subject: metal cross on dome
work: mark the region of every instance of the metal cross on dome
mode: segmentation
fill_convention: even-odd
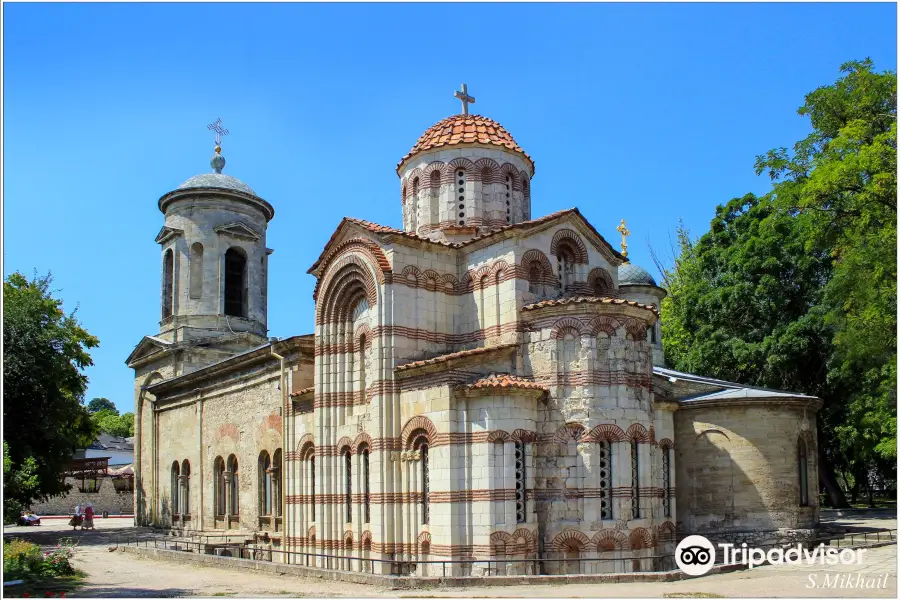
[[[222,126],[222,122],[221,118],[217,118],[217,120],[207,126],[209,130],[216,132],[216,145],[219,146],[220,144],[220,136],[224,136],[229,134],[229,131]]]
[[[463,114],[468,115],[468,103],[475,103],[475,98],[468,95],[466,83],[460,85],[462,87],[461,91],[456,91],[454,96],[462,101],[463,109]]]
[[[627,257],[627,238],[631,233],[626,227],[625,219],[622,219],[620,225],[615,229],[622,234],[621,249],[622,247],[622,256]]]

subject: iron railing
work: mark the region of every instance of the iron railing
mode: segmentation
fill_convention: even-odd
[[[373,573],[375,565],[390,565],[379,574],[390,576],[410,575],[414,573],[426,576],[448,576],[448,565],[452,576],[467,575],[487,576],[524,575],[545,576],[548,566],[555,565],[560,574],[589,574],[664,573],[675,569],[674,552],[641,556],[635,555],[625,557],[499,558],[445,559],[441,560],[389,559],[245,546],[254,535],[211,535],[191,531],[189,537],[162,536],[154,533],[129,536],[116,536],[116,546],[132,546],[180,551],[201,554],[214,554],[217,549],[227,550],[232,557],[250,561],[272,562],[355,573]],[[764,550],[777,548],[788,549],[801,543],[808,547],[823,545],[838,548],[859,547],[882,542],[897,542],[897,529],[880,529],[871,531],[848,533],[810,539],[752,546]],[[716,565],[726,565],[724,553],[716,552]],[[611,563],[611,568],[601,568]]]

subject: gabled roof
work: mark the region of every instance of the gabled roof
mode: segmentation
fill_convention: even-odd
[[[549,391],[548,387],[544,385],[525,378],[505,373],[490,373],[492,374],[460,387],[470,390],[483,389],[508,388],[515,388],[538,391]]]
[[[146,358],[154,354],[163,352],[172,347],[174,343],[152,336],[144,336],[129,355],[126,359],[126,365],[130,365],[139,359]]]
[[[239,222],[234,222],[214,227],[214,231],[219,234],[233,235],[231,236],[246,238],[254,241],[260,239],[261,235],[249,226]]]
[[[159,244],[163,244],[167,241],[174,237],[178,236],[183,235],[183,230],[166,226],[163,226],[157,235],[154,241]]]

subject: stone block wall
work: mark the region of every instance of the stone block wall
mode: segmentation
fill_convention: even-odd
[[[818,521],[818,491],[815,410],[796,401],[773,400],[691,407],[688,402],[675,413],[676,463],[678,480],[682,482],[677,488],[679,533],[704,535],[728,540],[759,542],[763,540],[791,539],[815,528]],[[801,506],[800,485],[800,466],[798,447],[801,443],[806,446],[807,506]]]
[[[100,484],[97,492],[81,492],[80,487],[80,481],[68,476],[65,481],[72,486],[69,492],[32,505],[31,509],[39,516],[48,515],[72,515],[75,507],[79,503],[84,507],[89,501],[92,505],[95,513],[98,517],[102,515],[103,511],[108,511],[110,515],[118,515],[133,514],[134,493],[133,489],[120,491],[116,489],[116,484],[113,478],[107,477],[100,478]]]

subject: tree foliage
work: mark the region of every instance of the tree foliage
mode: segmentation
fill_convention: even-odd
[[[51,275],[29,279],[16,272],[4,280],[4,301],[4,498],[28,507],[34,500],[67,491],[60,475],[77,447],[84,447],[92,441],[96,432],[88,412],[82,403],[87,381],[82,369],[92,364],[88,349],[98,346],[98,340],[81,326],[73,313],[66,315],[62,309],[62,301],[51,296]]]
[[[120,437],[130,437],[134,435],[134,413],[126,413],[119,415],[117,411],[104,409],[90,415],[100,432]]]
[[[670,294],[662,303],[665,356],[674,367],[751,384],[783,388],[817,395],[826,402],[820,414],[820,464],[850,474],[857,483],[896,457],[896,157],[896,73],[875,73],[870,60],[843,64],[839,81],[809,93],[798,114],[809,117],[813,132],[792,147],[775,149],[756,158],[756,173],[767,173],[773,181],[772,191],[763,198],[748,195],[718,207],[709,232],[695,241],[681,228],[675,266],[664,274]],[[832,501],[839,505],[842,499],[832,494]]]
[[[87,406],[88,411],[93,414],[103,410],[108,410],[113,412],[117,415],[120,413],[113,402],[106,398],[97,397],[92,399]]]

